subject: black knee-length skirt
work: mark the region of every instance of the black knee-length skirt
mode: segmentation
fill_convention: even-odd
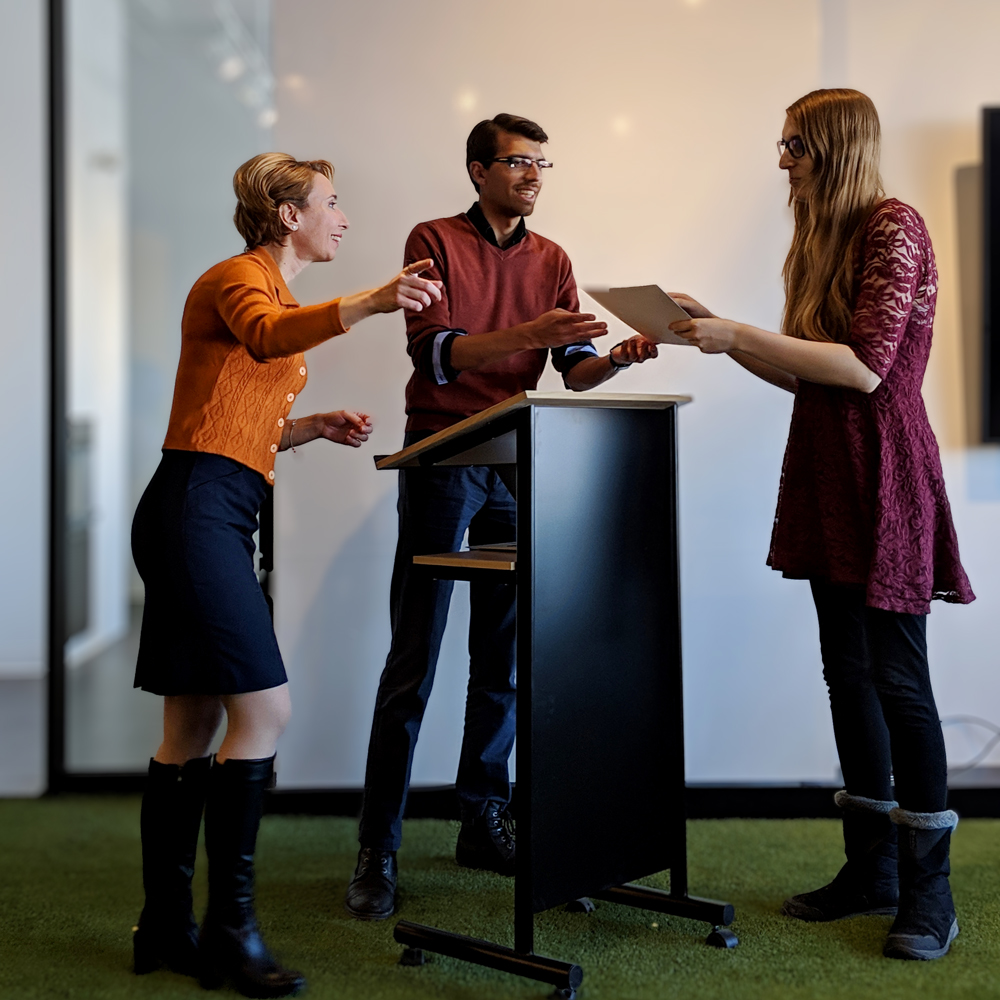
[[[145,602],[134,686],[160,695],[245,693],[278,686],[287,680],[267,605],[255,572],[253,535],[257,528],[257,516],[269,487],[260,473],[221,455],[164,449],[162,460],[137,508],[132,528],[132,556],[145,585]]]

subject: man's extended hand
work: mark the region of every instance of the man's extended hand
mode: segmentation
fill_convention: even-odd
[[[637,335],[624,341],[611,350],[610,355],[614,362],[620,365],[625,364],[641,363],[649,359],[656,358],[658,354],[657,345],[640,335]]]
[[[556,308],[523,325],[527,342],[525,349],[554,348],[571,344],[607,334],[607,326],[605,322],[597,320],[593,314],[574,313],[561,308]]]

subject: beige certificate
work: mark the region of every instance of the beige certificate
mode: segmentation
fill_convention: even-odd
[[[689,342],[680,337],[669,329],[670,323],[689,318],[689,314],[656,284],[639,286],[612,288],[588,287],[583,290],[603,307],[635,331],[654,343],[690,346]]]

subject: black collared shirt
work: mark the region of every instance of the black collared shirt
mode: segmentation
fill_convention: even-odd
[[[491,244],[503,250],[510,249],[526,237],[527,233],[526,224],[522,215],[514,231],[502,248],[497,241],[495,232],[482,210],[480,203],[478,201],[466,212],[467,216],[479,233]]]

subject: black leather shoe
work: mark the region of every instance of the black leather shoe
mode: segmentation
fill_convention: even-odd
[[[396,852],[365,847],[360,850],[356,870],[347,891],[345,906],[351,915],[362,920],[380,920],[388,918],[395,912],[397,903],[397,873]]]
[[[515,872],[515,836],[514,821],[506,805],[501,806],[491,802],[482,815],[473,820],[462,822],[456,849],[456,862],[463,867],[490,871],[506,876],[513,876]]]

